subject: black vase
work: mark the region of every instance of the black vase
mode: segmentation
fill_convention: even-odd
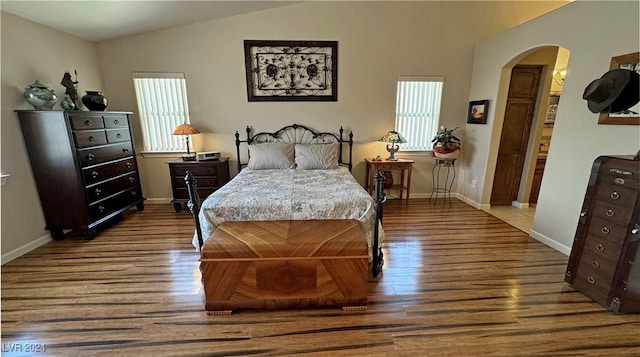
[[[86,95],[82,96],[82,102],[85,106],[85,107],[91,111],[103,111],[106,109],[108,101],[102,94],[102,92],[98,91],[86,91]]]

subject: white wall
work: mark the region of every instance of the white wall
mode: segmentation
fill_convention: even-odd
[[[119,109],[137,111],[131,75],[135,71],[183,71],[186,75],[192,123],[207,134],[195,137],[196,149],[221,151],[226,156],[235,157],[233,133],[249,124],[258,130],[274,130],[291,123],[305,124],[322,131],[337,131],[340,126],[353,131],[357,145],[354,150],[354,177],[364,183],[364,157],[387,156],[383,145],[374,141],[394,126],[395,86],[399,75],[442,75],[446,76],[441,117],[444,125],[464,128],[473,56],[473,44],[498,32],[564,4],[560,2],[308,2],[249,14],[99,43],[101,65],[107,96],[119,104]],[[247,102],[243,45],[244,39],[299,40],[338,40],[338,102],[289,102],[267,103]],[[145,158],[140,160],[144,195],[154,198],[170,198],[171,194],[166,158]],[[412,197],[427,194],[431,189],[432,158],[425,154],[410,157],[416,160],[412,180]],[[398,157],[408,157],[407,153],[399,153]]]
[[[640,127],[621,125],[597,125],[598,115],[591,113],[582,97],[583,90],[589,82],[599,77],[608,70],[611,57],[639,51],[639,5],[637,1],[622,2],[604,1],[578,1],[479,43],[475,49],[470,99],[486,98],[495,101],[499,95],[500,87],[514,62],[537,47],[548,45],[558,45],[570,51],[568,70],[556,119],[531,235],[566,254],[570,251],[592,163],[599,155],[622,154],[627,155],[636,153],[640,146]],[[465,153],[466,168],[463,177],[477,177],[477,186],[472,188],[467,180],[458,181],[469,200],[481,205],[489,203],[492,177],[498,150],[490,144],[496,142],[502,120],[495,115],[496,109],[495,105],[490,111],[487,126],[466,126],[466,137],[474,143],[476,150],[472,153]]]
[[[21,128],[14,110],[19,109],[29,110],[34,108],[23,100],[22,94],[26,86],[38,80],[52,88],[58,96],[58,102],[53,109],[60,110],[59,104],[64,97],[65,88],[59,84],[65,71],[78,71],[79,95],[83,95],[85,90],[100,90],[102,87],[95,44],[34,23],[16,16],[1,11],[1,43],[2,55],[1,78],[1,155],[2,173],[7,173],[12,175],[1,189],[2,213],[1,241],[2,263],[15,257],[50,239],[48,231],[44,230],[45,223],[22,135]]]

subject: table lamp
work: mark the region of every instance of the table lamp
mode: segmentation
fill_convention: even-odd
[[[389,131],[382,137],[378,141],[380,142],[391,143],[391,147],[387,143],[386,148],[390,155],[387,160],[391,161],[395,161],[399,160],[393,155],[400,149],[398,143],[406,143],[407,141],[401,134],[396,131],[393,130]]]
[[[187,149],[187,155],[182,157],[182,161],[196,161],[196,152],[191,153],[189,146],[189,136],[195,134],[200,134],[199,130],[194,126],[189,124],[184,123],[177,126],[174,130],[172,134],[175,135],[184,135],[186,143]]]

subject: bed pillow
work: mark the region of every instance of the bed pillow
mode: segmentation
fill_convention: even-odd
[[[247,168],[256,170],[265,169],[285,169],[294,168],[294,151],[295,153],[294,144],[278,143],[262,143],[249,145],[249,150],[250,156]]]
[[[295,144],[295,163],[297,168],[306,170],[315,169],[335,169],[339,167],[338,160],[338,143],[332,143],[328,144]]]

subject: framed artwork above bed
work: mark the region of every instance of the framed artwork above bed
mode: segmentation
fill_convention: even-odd
[[[244,46],[248,102],[261,101],[337,101],[337,68],[338,56],[337,41],[283,41],[261,40],[244,40]]]

